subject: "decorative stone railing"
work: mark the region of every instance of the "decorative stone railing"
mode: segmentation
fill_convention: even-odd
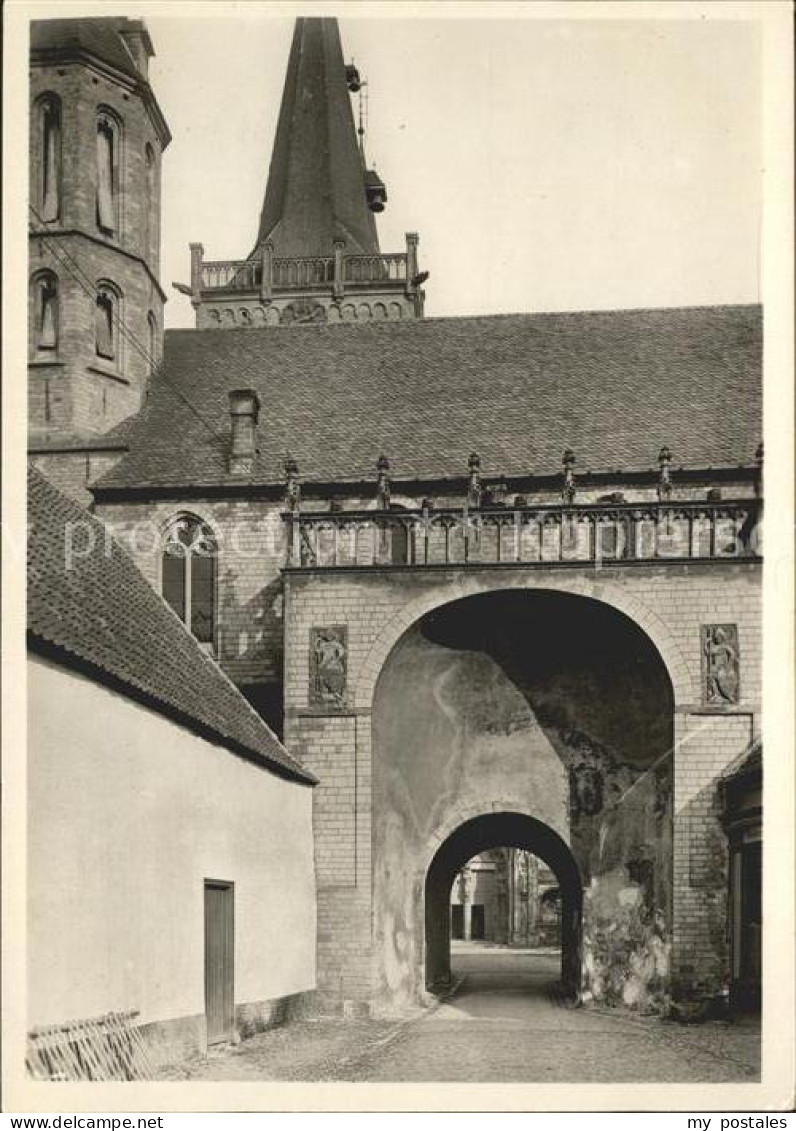
[[[378,256],[347,256],[343,258],[343,276],[345,283],[358,284],[369,284],[385,282],[396,282],[405,283],[407,279],[407,254],[386,254]]]
[[[261,299],[268,301],[276,291],[330,289],[335,298],[342,298],[347,288],[384,287],[389,291],[400,290],[412,297],[417,284],[426,277],[418,274],[417,257],[418,239],[416,233],[406,233],[406,252],[374,255],[346,255],[344,242],[335,243],[332,255],[312,257],[275,257],[271,243],[264,244],[256,255],[246,260],[205,261],[202,243],[191,243],[191,277],[190,292],[193,305],[199,305],[207,292],[256,292]]]
[[[277,288],[292,289],[290,288],[304,289],[316,286],[330,286],[334,281],[334,257],[314,257],[312,258],[275,258],[272,262],[272,285]]]
[[[763,556],[760,541],[761,502],[758,498],[717,503],[679,502],[524,506],[520,508],[391,510],[344,512],[287,512],[282,515],[287,527],[287,568],[325,569],[497,565],[559,565],[705,561],[758,560]]]
[[[260,287],[262,275],[262,264],[258,261],[223,261],[202,261],[201,266],[201,288],[207,290],[252,290]]]

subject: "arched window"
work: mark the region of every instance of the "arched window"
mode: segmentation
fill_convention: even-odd
[[[149,370],[150,374],[154,371],[157,366],[159,359],[159,348],[157,322],[154,314],[151,310],[147,316],[147,322],[148,338],[147,347]]]
[[[47,354],[56,354],[58,345],[59,314],[58,303],[58,279],[50,270],[38,274],[34,277],[32,287],[32,320],[35,351]]]
[[[144,228],[145,233],[144,252],[145,258],[155,259],[156,219],[156,160],[154,150],[148,142],[145,148],[145,205]]]
[[[38,174],[38,204],[41,220],[45,222],[55,222],[60,216],[62,146],[61,141],[61,102],[55,94],[47,94],[39,101],[38,112],[39,150],[40,158]]]
[[[97,356],[115,363],[116,368],[120,368],[121,362],[119,328],[121,316],[121,301],[119,292],[108,283],[99,283],[97,289],[95,304],[95,346]]]
[[[96,215],[98,227],[106,234],[115,234],[119,229],[119,191],[121,148],[121,131],[118,121],[106,111],[101,111],[97,119],[96,145],[97,179]]]
[[[195,516],[181,516],[168,526],[163,543],[162,564],[162,595],[200,643],[213,645],[215,624],[215,587],[217,544],[213,531]]]

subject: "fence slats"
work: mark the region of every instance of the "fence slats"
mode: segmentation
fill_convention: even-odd
[[[137,1011],[107,1013],[100,1017],[67,1022],[57,1025],[36,1028],[27,1035],[26,1070],[33,1079],[52,1081],[124,1081],[152,1079],[156,1071],[140,1030],[133,1022],[138,1015]]]

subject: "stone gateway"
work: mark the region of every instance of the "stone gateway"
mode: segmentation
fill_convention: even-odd
[[[227,261],[207,261],[201,243],[191,243],[185,278],[197,326],[164,333],[159,265],[160,169],[169,134],[145,71],[152,47],[143,24],[110,17],[33,23],[31,185],[35,187],[30,284],[30,458],[34,465],[110,530],[224,683],[233,683],[311,793],[316,912],[274,906],[286,929],[313,933],[296,948],[316,954],[314,1004],[327,1010],[392,1015],[428,1002],[451,984],[451,935],[486,931],[468,861],[495,862],[516,912],[503,933],[539,940],[553,923],[561,944],[561,991],[579,1003],[614,1002],[646,1011],[705,1010],[726,999],[754,1001],[760,985],[760,853],[761,309],[745,305],[428,318],[415,231],[399,251],[383,252],[375,225],[388,191],[367,162],[351,104],[362,83],[344,56],[336,19],[301,17],[296,23],[256,243]],[[222,840],[254,802],[242,777],[212,817]],[[219,948],[233,896],[213,889]],[[59,247],[80,263],[82,283],[67,267]],[[131,350],[120,324],[148,349]],[[302,832],[286,825],[281,847]]]

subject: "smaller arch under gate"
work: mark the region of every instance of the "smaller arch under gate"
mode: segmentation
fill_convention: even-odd
[[[572,852],[560,835],[547,825],[526,814],[514,812],[491,812],[471,819],[462,824],[440,845],[428,868],[424,888],[425,939],[425,980],[428,991],[438,992],[450,984],[450,917],[449,906],[451,887],[456,874],[472,857],[488,849],[503,847],[527,850],[545,862],[557,877],[562,895],[561,945],[562,951],[561,981],[566,994],[574,998],[579,994],[581,967],[583,886],[580,872]]]

